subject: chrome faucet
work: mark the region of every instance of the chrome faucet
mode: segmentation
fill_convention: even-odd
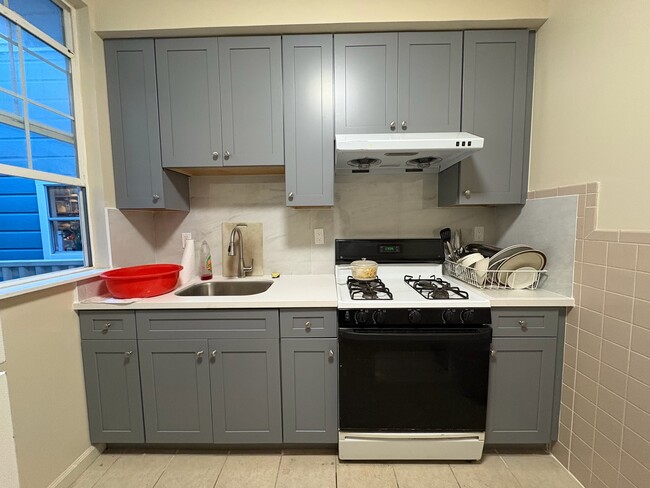
[[[244,260],[244,248],[243,239],[240,227],[246,227],[246,224],[237,224],[231,231],[228,249],[228,256],[235,256],[235,236],[237,236],[239,243],[239,248],[238,252],[239,254],[237,275],[240,279],[246,277],[246,273],[252,272],[253,268],[253,260],[251,257],[251,265],[246,267]]]

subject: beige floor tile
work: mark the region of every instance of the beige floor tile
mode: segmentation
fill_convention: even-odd
[[[169,463],[174,455],[170,454],[146,454],[126,453],[121,455],[94,487],[95,488],[149,488],[154,486]]]
[[[339,462],[337,465],[337,488],[398,488],[393,467],[391,464],[367,463],[348,462]]]
[[[109,454],[102,454],[96,458],[94,462],[89,466],[73,484],[70,488],[92,488],[97,482],[117,460],[120,456],[120,454],[115,454],[111,453]]]
[[[461,488],[523,488],[499,456],[495,454],[484,455],[480,463],[455,463],[451,464],[451,468]]]
[[[167,467],[163,474],[155,485],[155,488],[213,488],[228,456],[224,454],[201,453],[203,454],[176,454]]]
[[[393,465],[399,488],[458,488],[459,485],[449,465],[445,463],[402,463]]]
[[[277,481],[275,488],[336,488],[336,456],[331,454],[327,455],[303,454],[298,454],[294,455],[283,455],[280,465]]]
[[[524,488],[580,488],[580,485],[553,456],[546,454],[508,454],[501,456],[507,466]]]
[[[277,453],[267,454],[252,454],[237,453],[229,455],[218,478],[215,488],[242,488],[246,487],[265,488],[273,488],[277,478],[279,466],[281,458],[281,454]]]

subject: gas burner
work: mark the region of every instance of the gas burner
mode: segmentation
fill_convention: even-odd
[[[405,275],[404,280],[407,284],[420,293],[420,295],[429,300],[452,299],[469,299],[469,294],[465,291],[453,286],[448,282],[436,277],[433,275],[428,278],[422,278],[418,275],[417,279],[410,275]]]
[[[347,286],[350,293],[350,297],[354,300],[392,300],[393,296],[390,291],[379,278],[372,280],[365,281],[355,279],[350,276],[347,279]]]

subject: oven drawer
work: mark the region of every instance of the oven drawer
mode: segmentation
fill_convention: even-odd
[[[280,311],[280,321],[281,337],[336,337],[337,328],[336,325],[336,309],[284,309]]]
[[[558,309],[548,308],[492,308],[492,322],[493,336],[498,337],[527,337],[542,336],[555,337],[558,331],[559,313]]]

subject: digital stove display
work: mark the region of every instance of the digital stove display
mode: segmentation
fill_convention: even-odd
[[[401,247],[399,244],[382,244],[378,246],[378,250],[380,254],[399,254],[402,252]]]

